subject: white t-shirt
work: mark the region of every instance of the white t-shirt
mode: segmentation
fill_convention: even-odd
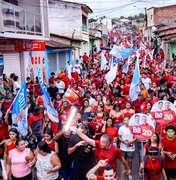
[[[142,82],[144,85],[147,91],[149,88],[151,83],[151,79],[149,78],[141,78]]]
[[[17,93],[17,89],[21,88],[20,87],[19,83],[16,81],[14,81],[13,86],[13,94],[16,95]]]
[[[64,82],[60,80],[60,82],[56,82],[56,86],[59,90],[59,93],[62,93],[60,94],[64,93],[65,85],[65,83]]]
[[[75,64],[74,66],[74,70],[78,72],[79,75],[81,72],[82,66],[79,64]]]
[[[121,137],[123,141],[132,141],[133,139],[133,135],[130,131],[129,128],[124,125],[120,127],[118,133]],[[135,147],[134,142],[132,146],[127,146],[123,143],[121,141],[120,146],[120,148],[121,150],[126,152],[131,151],[135,151]]]

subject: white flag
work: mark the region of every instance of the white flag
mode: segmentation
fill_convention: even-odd
[[[105,78],[108,84],[109,84],[114,81],[114,80],[116,77],[117,73],[117,69],[118,65],[115,65],[113,68],[112,67],[108,73],[106,73]]]

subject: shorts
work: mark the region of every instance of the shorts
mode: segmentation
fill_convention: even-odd
[[[123,156],[126,160],[128,158],[129,159],[133,159],[135,154],[135,151],[122,151]]]

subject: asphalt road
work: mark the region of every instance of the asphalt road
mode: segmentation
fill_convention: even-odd
[[[135,150],[136,148],[135,153],[135,154],[132,164],[132,174],[133,180],[143,180],[143,179],[139,177],[139,161],[138,148],[136,144]],[[124,169],[122,164],[121,164],[119,160],[117,160],[117,170],[118,180],[128,180],[128,176],[123,174],[122,171]]]

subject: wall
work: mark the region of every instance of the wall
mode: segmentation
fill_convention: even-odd
[[[71,38],[73,33],[74,29],[76,30],[74,36],[74,38],[81,38],[82,32],[82,11],[80,6],[68,3],[58,2],[49,1],[49,31],[54,34],[66,36]]]
[[[148,9],[147,12],[147,27],[151,27],[154,26],[154,8],[150,8],[152,9]]]
[[[28,10],[32,12],[34,12],[40,14],[40,0],[18,0],[18,6]]]

